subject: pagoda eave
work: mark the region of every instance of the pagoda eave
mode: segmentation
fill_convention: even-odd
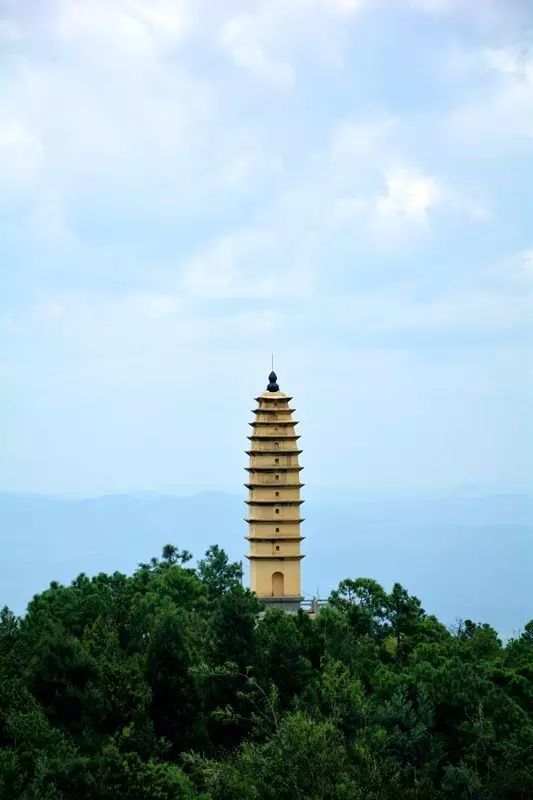
[[[301,449],[291,450],[285,450],[277,449],[275,450],[248,450],[244,451],[250,456],[265,455],[272,455],[276,456],[283,455],[299,455],[303,452]]]
[[[306,518],[286,519],[282,519],[278,520],[272,519],[259,519],[247,517],[248,518],[243,518],[245,522],[249,523],[258,524],[274,524],[276,525],[285,523],[286,524],[300,524],[304,522]]]
[[[255,536],[247,535],[245,538],[250,541],[267,542],[281,542],[279,541],[288,542],[295,541],[299,542],[303,541],[307,537],[300,536],[296,536],[280,535],[276,535],[266,536]]]
[[[306,502],[302,499],[287,499],[276,498],[272,499],[253,499],[243,500],[248,505],[267,506],[265,507],[272,506],[274,507],[279,506],[289,506],[300,505]]]
[[[260,465],[248,466],[244,469],[249,472],[277,472],[296,471],[300,471],[305,468],[297,464],[293,465]]]
[[[261,488],[270,489],[300,489],[306,485],[304,483],[286,484],[281,483],[279,482],[267,483],[245,483],[244,486],[249,489],[263,489]]]
[[[255,434],[245,437],[252,441],[276,440],[283,441],[296,441],[302,436],[297,434],[290,434],[268,433],[263,434]]]
[[[271,426],[273,425],[278,426],[282,426],[286,427],[298,425],[300,421],[284,420],[280,420],[276,419],[271,421],[253,421],[248,423],[251,427],[264,426]]]
[[[271,408],[260,407],[251,410],[255,414],[268,413],[279,413],[281,410],[285,413],[294,413],[295,409],[293,408],[283,408],[285,409]],[[252,424],[254,423],[249,423]]]
[[[245,556],[250,560],[277,560],[298,561],[304,558],[303,554],[294,555],[290,555],[284,554],[285,555],[273,554],[255,554],[249,553]]]
[[[274,403],[290,402],[294,397],[283,395],[277,396],[273,393],[270,395],[265,395],[259,396],[254,398],[258,403],[266,401],[276,402]],[[260,406],[259,410],[263,410]]]

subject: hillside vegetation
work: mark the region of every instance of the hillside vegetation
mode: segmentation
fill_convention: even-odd
[[[69,587],[55,583],[33,599],[20,620],[6,608],[0,615],[0,800],[177,800],[430,800],[445,799],[513,800],[533,798],[533,621],[504,646],[491,626],[464,621],[451,631],[423,610],[420,601],[396,583],[390,593],[371,579],[344,580],[314,621],[302,612],[293,617],[273,609],[261,615],[257,598],[241,586],[240,569],[215,545],[194,570],[187,565],[191,555],[168,545],[160,558],[139,566],[133,575],[80,575]]]

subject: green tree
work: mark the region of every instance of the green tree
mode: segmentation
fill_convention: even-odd
[[[193,669],[197,664],[189,630],[190,621],[186,613],[169,605],[158,615],[153,626],[147,653],[147,677],[152,697],[151,712],[156,736],[163,737],[171,743],[174,753],[202,744],[204,723],[201,702]]]
[[[359,578],[354,580],[348,579],[341,581],[337,589],[331,593],[330,603],[344,612],[356,636],[370,635],[376,638],[383,637],[387,634],[387,629],[384,623],[386,615],[388,598],[384,589],[374,580],[366,578]]]
[[[385,604],[386,612],[386,618],[395,641],[395,652],[397,660],[401,660],[404,654],[406,640],[421,630],[421,624],[425,617],[425,613],[418,598],[410,595],[399,583],[395,583],[391,592],[386,598]]]
[[[300,712],[285,717],[273,737],[263,744],[246,743],[231,762],[221,762],[217,765],[205,765],[209,785],[215,798],[219,800],[328,800],[356,800],[363,797],[354,785],[350,773],[349,760],[341,736],[332,723],[315,721]]]
[[[219,548],[211,548],[195,570],[189,566],[190,553],[168,545],[161,555],[130,574],[79,576],[69,585],[54,584],[30,601],[27,612],[19,619],[7,609],[0,610],[0,800],[188,800],[197,797],[212,800],[448,800],[529,800],[533,795],[533,621],[527,623],[522,634],[503,644],[491,626],[466,620],[451,633],[398,583],[389,594],[371,579],[343,580],[316,618],[272,609],[264,613],[256,596],[242,587],[237,568]]]
[[[212,545],[206,552],[205,557],[198,562],[197,573],[200,579],[208,589],[209,598],[213,600],[220,597],[225,593],[241,585],[242,579],[242,564],[235,562],[230,562],[227,553],[217,545]]]
[[[276,686],[282,708],[288,708],[293,700],[301,695],[308,689],[313,677],[313,669],[307,654],[304,640],[295,617],[285,613],[279,609],[270,609],[258,624],[256,634],[257,645],[256,676],[259,683],[266,688],[270,682]]]

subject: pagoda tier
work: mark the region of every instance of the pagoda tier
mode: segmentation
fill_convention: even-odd
[[[294,539],[299,540],[302,538],[300,534],[300,524],[302,520],[292,521],[280,524],[262,524],[256,525],[252,520],[249,526],[249,531],[246,538],[251,539],[266,540],[272,543],[282,539],[292,540]]]
[[[266,392],[256,398],[255,420],[251,422],[252,432],[248,437],[250,445],[247,451],[250,461],[246,468],[249,474],[247,483],[249,516],[245,519],[250,528],[246,537],[249,543],[250,579],[251,587],[263,602],[276,605],[289,611],[297,611],[301,598],[300,563],[303,556],[300,550],[301,541],[300,526],[303,521],[299,509],[303,502],[300,496],[301,487],[299,457],[302,451],[297,444],[300,437],[295,431],[297,421],[292,419],[293,409],[290,405],[291,398],[279,390],[276,374],[271,372]]]
[[[259,465],[259,466],[255,464],[249,467],[243,468],[248,472],[286,472],[290,471],[295,472],[300,472],[303,468],[297,463],[295,464],[286,464],[283,466],[279,466],[275,464],[263,464]]]
[[[252,410],[255,415],[260,415],[264,413],[268,415],[278,415],[282,413],[285,415],[289,415],[295,412],[295,408],[285,408],[281,409],[278,407],[260,407]],[[293,424],[297,424],[296,422]]]
[[[286,419],[276,419],[276,425],[282,425],[280,426],[289,425],[299,425],[298,420]],[[270,424],[266,420],[262,421],[259,419],[254,419],[254,421],[247,424],[250,425],[254,428],[258,427],[260,425],[266,425]],[[280,413],[277,410],[276,413]]]
[[[279,555],[278,553],[272,554],[269,553],[259,554],[255,552],[250,552],[245,555],[249,560],[264,559],[275,560],[279,561],[290,560],[295,560],[299,561],[304,558],[304,554],[284,555]],[[268,598],[262,598],[264,602],[268,602]]]

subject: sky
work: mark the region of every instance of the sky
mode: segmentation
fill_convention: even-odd
[[[0,490],[83,495],[127,491],[240,491],[252,398],[265,389],[273,352],[281,389],[295,397],[307,485],[361,491],[524,490],[533,475],[533,227],[533,4],[526,0],[309,0],[0,0]]]

